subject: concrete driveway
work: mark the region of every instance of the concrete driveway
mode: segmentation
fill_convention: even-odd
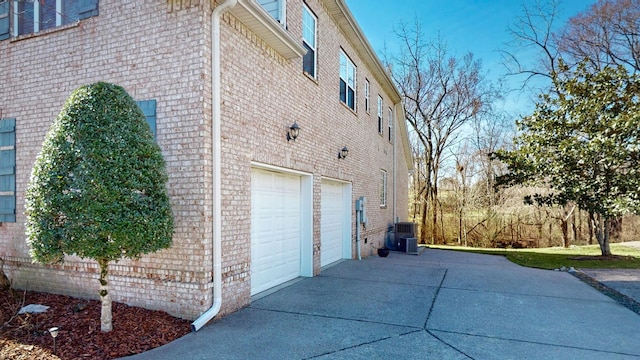
[[[251,306],[228,316],[165,346],[128,358],[136,359],[446,359],[640,359],[640,316],[605,296],[568,273],[519,267],[502,257],[441,250],[427,249],[418,256],[392,252],[387,258],[372,257],[367,259],[343,261],[324,270],[320,276],[304,279],[253,301]]]

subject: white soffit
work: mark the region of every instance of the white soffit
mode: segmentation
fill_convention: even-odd
[[[230,9],[230,13],[246,26],[250,30],[257,35],[284,57],[288,59],[301,58],[306,52],[302,46],[301,42],[293,38],[285,28],[279,23],[254,0],[239,0],[237,5]]]

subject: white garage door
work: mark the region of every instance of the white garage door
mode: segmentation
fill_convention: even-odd
[[[327,265],[343,258],[343,247],[345,219],[345,214],[343,192],[343,184],[333,181],[323,180],[321,188],[321,266]]]
[[[277,172],[256,169],[252,169],[251,188],[251,295],[255,294],[300,276],[301,265],[301,177]]]

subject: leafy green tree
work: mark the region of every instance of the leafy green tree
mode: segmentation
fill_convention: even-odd
[[[39,263],[62,262],[65,254],[96,260],[100,267],[101,329],[104,333],[112,330],[111,303],[107,280],[109,262],[125,258],[132,258],[172,246],[173,218],[166,186],[167,178],[164,160],[159,147],[155,142],[141,110],[121,86],[100,82],[76,89],[69,97],[45,138],[42,149],[36,160],[25,196],[26,232],[32,258]]]
[[[541,96],[533,114],[518,121],[519,134],[516,138],[516,149],[512,151],[498,151],[497,156],[508,165],[510,173],[500,179],[502,183],[543,184],[550,186],[553,194],[542,199],[548,203],[564,204],[573,202],[591,214],[602,255],[610,255],[609,239],[611,220],[628,213],[638,213],[640,208],[640,78],[635,75],[630,75],[624,67],[606,67],[601,71],[590,73],[583,62],[573,72],[561,64],[562,70],[561,75],[553,75],[554,89]]]

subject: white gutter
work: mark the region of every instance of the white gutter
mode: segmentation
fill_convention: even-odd
[[[212,307],[191,323],[192,331],[197,331],[217,315],[220,310],[222,304],[221,243],[222,239],[221,224],[221,138],[220,134],[221,112],[221,93],[220,42],[221,34],[220,30],[221,18],[222,12],[236,5],[238,0],[223,0],[212,12],[211,36],[212,56],[212,71],[211,80],[212,84],[211,88],[212,96],[212,124],[211,132],[213,148],[213,207],[212,211],[213,221],[213,236],[212,240],[213,254],[213,293],[214,299]]]

